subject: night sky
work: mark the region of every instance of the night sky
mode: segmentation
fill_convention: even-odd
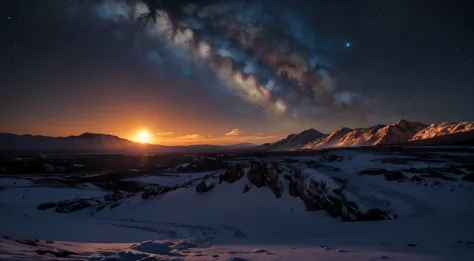
[[[474,121],[474,34],[473,1],[415,1],[411,0],[363,1],[272,0],[258,1],[210,1],[166,14],[160,11],[157,21],[136,18],[147,11],[144,5],[131,6],[123,1],[10,0],[0,2],[0,25],[2,36],[0,55],[0,132],[57,136],[77,135],[86,132],[108,133],[132,139],[138,129],[146,129],[155,135],[155,142],[164,144],[268,142],[311,127],[327,134],[343,126],[350,128],[393,123],[403,118],[428,124],[443,121]]]

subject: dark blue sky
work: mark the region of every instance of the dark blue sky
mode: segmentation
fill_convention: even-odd
[[[215,64],[190,62],[181,57],[190,53],[172,53],[174,49],[165,49],[132,19],[107,17],[100,13],[102,1],[23,1],[2,1],[0,11],[0,27],[3,34],[0,46],[0,131],[49,135],[70,135],[85,132],[105,132],[127,137],[138,128],[146,128],[155,133],[173,133],[174,138],[188,135],[221,136],[233,129],[238,129],[249,137],[260,137],[264,141],[312,127],[324,132],[331,132],[343,126],[356,127],[392,123],[401,118],[429,123],[444,121],[474,121],[474,73],[474,36],[473,1],[264,1],[257,8],[254,0],[233,11],[234,20],[251,19],[256,9],[267,14],[271,29],[265,28],[266,36],[244,50],[241,45],[229,45],[236,48],[232,62],[233,70],[244,71],[249,69],[247,61],[258,61],[256,77],[262,86],[262,97],[253,98],[253,90],[243,89],[221,79]],[[324,87],[293,87],[294,81],[281,78],[279,63],[273,65],[270,60],[283,54],[271,52],[271,46],[281,47],[283,42],[301,51],[296,62],[290,54],[284,59],[295,63],[289,70],[300,70],[300,61],[313,56],[324,69],[317,74]],[[215,50],[223,38],[233,43],[243,38],[230,39],[235,33],[230,24],[216,36],[219,26],[194,31],[195,41],[206,40]],[[271,79],[278,79],[279,88],[268,87]],[[274,106],[282,111],[277,116],[269,112]],[[330,75],[330,88],[323,75]],[[309,76],[309,68],[304,75],[305,82]],[[225,63],[219,59],[219,66]]]

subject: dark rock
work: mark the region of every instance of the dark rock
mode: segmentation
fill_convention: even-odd
[[[124,194],[119,191],[115,191],[113,194],[105,195],[104,196],[104,200],[107,201],[116,201],[123,198],[124,196]]]
[[[52,241],[45,241],[45,243],[47,243],[52,244],[56,242]]]
[[[178,166],[176,169],[176,172],[200,172],[217,170],[226,169],[229,165],[228,163],[219,159],[207,157],[202,157],[200,158],[196,158],[194,159],[190,162],[185,165]]]
[[[34,251],[40,255],[51,254],[57,257],[61,257],[61,258],[70,256],[71,255],[77,255],[77,253],[71,252],[66,250],[58,249],[54,250],[44,249],[39,249]]]
[[[251,188],[252,187],[247,184],[245,184],[243,188],[243,193],[247,193]]]
[[[292,180],[291,179],[289,186],[289,194],[294,197],[298,197],[299,195],[296,183]]]
[[[464,176],[463,176],[462,180],[465,181],[469,181],[474,182],[474,174],[468,174]]]
[[[389,172],[388,170],[380,168],[370,168],[368,169],[359,170],[358,172],[358,175],[381,175],[386,173]]]
[[[118,201],[114,202],[112,205],[111,203],[110,209],[113,209],[121,205],[122,201]]]
[[[387,180],[401,180],[405,179],[405,176],[399,171],[390,171],[384,174],[384,178]]]
[[[204,193],[209,191],[213,189],[215,185],[209,179],[209,177],[203,179],[198,183],[196,187],[196,191],[199,193]]]
[[[332,155],[328,154],[330,155],[323,155],[319,157],[320,161],[325,162],[340,162],[344,160],[344,158],[345,157],[336,155]]]
[[[30,239],[15,238],[14,241],[16,241],[18,243],[31,246],[37,246],[36,242]]]
[[[70,200],[59,202],[55,210],[56,212],[61,213],[69,213],[92,206],[93,206],[90,200],[86,199],[73,199],[75,200]]]
[[[39,210],[43,210],[53,208],[57,206],[59,204],[56,202],[52,202],[48,203],[44,203],[37,206],[38,211]]]
[[[408,246],[413,247],[417,246],[415,245],[417,244],[413,244],[409,243]]]
[[[266,178],[268,174],[268,170],[267,165],[268,164],[255,161],[251,161],[250,164],[250,168],[247,174],[247,177],[250,182],[259,188],[265,185]]]
[[[384,175],[385,179],[388,180],[401,180],[405,179],[405,176],[399,171],[392,171],[380,168],[369,168],[371,169],[367,169],[359,170],[358,173],[360,175],[372,175],[370,176]]]
[[[265,182],[270,188],[277,198],[279,198],[283,195],[284,187],[280,179],[281,176],[279,174],[283,172],[281,171],[276,163],[273,164],[269,166],[267,164],[267,169],[268,171],[266,177]]]
[[[220,179],[220,183],[223,181],[230,182],[234,182],[238,180],[244,176],[244,168],[248,166],[246,163],[239,163],[232,165],[227,168],[224,174],[221,175],[219,179]]]
[[[293,181],[296,185],[297,190],[300,197],[303,201],[308,211],[312,211],[320,209],[324,209],[330,217],[340,217],[345,221],[373,221],[390,219],[390,217],[382,210],[375,208],[366,211],[362,211],[355,202],[349,201],[346,197],[346,189],[347,179],[335,179],[331,176],[320,173],[320,175],[312,175],[311,172],[307,173],[295,168],[293,175]]]
[[[422,182],[423,180],[420,176],[416,175],[414,175],[413,177],[412,175],[411,181]]]

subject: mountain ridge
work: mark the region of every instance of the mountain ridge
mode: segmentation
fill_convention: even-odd
[[[75,136],[59,137],[26,134],[20,135],[9,133],[0,133],[0,152],[31,152],[31,154],[46,153],[74,153],[78,152],[85,153],[225,153],[247,151],[267,152],[272,151],[305,150],[312,150],[333,147],[376,146],[405,145],[413,145],[430,146],[438,144],[447,145],[451,144],[462,145],[464,141],[470,144],[474,131],[474,122],[442,122],[429,125],[417,122],[402,119],[393,124],[377,125],[365,128],[351,128],[343,127],[329,134],[322,133],[313,128],[305,130],[299,133],[289,135],[285,138],[272,143],[258,145],[247,143],[228,145],[210,145],[167,146],[155,144],[144,144],[128,140],[114,135],[88,132]]]

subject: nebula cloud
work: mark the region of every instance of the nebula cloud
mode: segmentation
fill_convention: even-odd
[[[333,74],[333,66],[330,60],[318,51],[318,42],[313,32],[300,20],[290,12],[277,15],[267,11],[262,3],[246,1],[214,1],[208,4],[176,1],[173,9],[165,8],[161,5],[149,4],[154,1],[136,1],[107,1],[98,6],[98,12],[101,17],[115,21],[131,21],[141,26],[141,32],[150,43],[144,52],[148,60],[157,62],[170,61],[164,56],[171,56],[174,62],[210,72],[226,87],[248,102],[266,109],[270,114],[299,119],[324,113],[336,106],[350,106],[360,101],[357,96],[352,95],[350,91],[342,89]],[[191,69],[185,68],[182,73],[191,74]],[[346,48],[344,42],[340,48]]]

